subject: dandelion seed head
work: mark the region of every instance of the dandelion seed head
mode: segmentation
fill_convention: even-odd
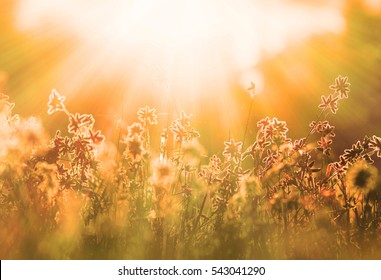
[[[375,189],[377,183],[378,173],[378,169],[373,166],[364,160],[358,160],[354,165],[350,167],[347,173],[346,181],[348,185],[354,192],[359,191],[366,194]]]
[[[155,163],[154,168],[154,176],[158,181],[162,181],[172,176],[174,171],[173,166],[169,163]]]
[[[182,146],[182,151],[183,159],[184,163],[188,164],[192,166],[198,166],[201,160],[202,156],[206,154],[206,152],[205,148],[201,145],[197,139],[192,140],[186,143]]]

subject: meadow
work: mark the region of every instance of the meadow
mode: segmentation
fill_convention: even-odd
[[[0,259],[379,259],[381,240],[381,182],[374,161],[381,157],[381,136],[365,135],[342,152],[332,150],[333,142],[341,140],[330,120],[340,113],[340,105],[351,98],[350,85],[347,77],[339,76],[324,91],[330,92],[316,101],[320,114],[310,123],[307,136],[296,139],[289,138],[287,123],[270,115],[251,125],[256,132],[253,137],[245,131],[243,139],[225,139],[223,150],[211,155],[198,140],[203,137],[192,124],[192,112],[174,112],[167,127],[160,131],[152,129],[159,124],[157,109],[147,106],[137,109],[136,118],[128,120],[129,125],[117,127],[118,141],[108,140],[96,126],[96,116],[70,111],[65,102],[65,94],[54,89],[46,94],[47,112],[66,120],[67,128],[52,135],[44,129],[43,121],[36,117],[22,118],[12,112],[16,104],[5,94],[0,94]],[[248,88],[251,99],[255,98],[255,83]]]

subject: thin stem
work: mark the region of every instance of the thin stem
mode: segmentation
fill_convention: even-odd
[[[303,142],[307,143],[307,140],[312,133],[313,129],[314,130],[321,118],[326,109],[325,107],[320,113],[318,117],[314,126],[310,128],[310,129],[306,137],[305,136],[305,141]]]
[[[199,212],[199,213],[196,219],[194,230],[196,230],[199,224],[200,220],[202,216],[205,205],[208,195],[208,194],[207,192],[204,196]]]
[[[248,129],[248,127],[250,120],[251,113],[253,105],[253,100],[251,97],[250,102],[249,111],[246,123],[246,125],[244,133],[243,139],[242,143],[243,141],[242,147],[244,147],[247,133]]]
[[[121,121],[119,125],[119,130],[117,144],[117,151],[119,154],[120,149],[121,133],[121,124],[123,124],[124,112],[124,94],[122,94],[122,98],[121,111]]]

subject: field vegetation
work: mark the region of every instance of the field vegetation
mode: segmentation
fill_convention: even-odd
[[[48,114],[58,114],[67,120],[67,130],[50,135],[39,118],[21,118],[13,112],[15,104],[3,93],[0,98],[0,259],[367,259],[380,258],[381,232],[381,184],[374,160],[381,157],[381,136],[365,135],[343,151],[332,151],[332,143],[341,139],[328,119],[339,113],[340,104],[350,98],[350,85],[347,77],[338,76],[329,87],[329,94],[321,96],[320,113],[309,125],[308,134],[296,139],[289,138],[287,123],[269,115],[252,125],[257,134],[253,138],[245,132],[244,139],[226,139],[223,150],[212,155],[200,144],[202,136],[192,124],[192,114],[181,112],[172,114],[168,127],[156,134],[152,128],[158,124],[158,113],[155,108],[146,106],[137,110],[136,118],[129,120],[130,125],[118,127],[118,141],[109,141],[97,127],[94,115],[73,112],[65,105],[65,96],[53,88],[48,100]],[[247,90],[255,99],[255,83]]]

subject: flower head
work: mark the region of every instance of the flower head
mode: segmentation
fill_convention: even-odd
[[[345,149],[344,152],[343,159],[347,162],[352,162],[356,160],[361,156],[364,151],[364,147],[363,147],[361,142],[359,141],[358,141],[354,144],[353,144],[351,149]]]
[[[377,155],[377,157],[381,157],[381,138],[374,135],[371,140],[369,144],[369,146]]]
[[[151,108],[147,106],[144,107],[139,109],[137,113],[138,114],[138,118],[142,123],[147,124],[153,125],[157,124],[157,117],[156,110],[155,108]]]
[[[72,114],[70,115],[68,129],[69,133],[71,133],[75,134],[81,132],[85,129],[86,131],[92,128],[95,122],[94,117],[90,114],[83,114],[75,113],[74,115]]]
[[[234,138],[229,141],[224,142],[225,148],[223,152],[223,154],[227,159],[228,161],[232,160],[237,164],[240,160],[241,156],[241,152],[243,143],[241,142],[235,142]]]
[[[330,94],[327,99],[325,96],[321,96],[322,102],[318,107],[324,110],[328,108],[330,109],[333,114],[334,114],[337,112],[338,108],[338,103],[339,97],[333,97],[332,94]]]
[[[57,111],[65,111],[66,109],[64,104],[65,98],[65,97],[60,95],[54,88],[49,96],[48,107],[48,114],[52,114]]]
[[[176,121],[181,125],[184,127],[189,127],[190,125],[190,119],[191,115],[187,115],[184,111],[182,111],[179,117]]]
[[[350,83],[348,83],[348,77],[341,77],[340,75],[335,79],[335,83],[329,86],[330,89],[334,91],[335,94],[339,94],[339,99],[348,98],[348,92],[350,92]]]
[[[143,133],[144,133],[144,129],[141,123],[136,122],[129,126],[128,127],[128,136],[131,137],[142,137]]]
[[[347,177],[347,183],[350,188],[354,191],[360,191],[365,194],[369,193],[372,190],[376,187],[377,180],[378,174],[377,168],[373,166],[368,164],[365,160],[359,160],[348,170]]]
[[[91,128],[89,131],[89,135],[84,139],[90,140],[92,143],[96,144],[100,144],[104,141],[105,137],[102,135],[100,130],[95,131],[95,133]]]
[[[134,161],[140,161],[142,157],[145,152],[145,150],[143,146],[143,144],[140,138],[136,137],[132,138],[130,138],[123,142],[127,145],[125,152],[122,154],[127,158],[129,158],[133,160]]]
[[[318,148],[318,149],[322,151],[324,153],[322,154],[329,155],[330,153],[330,149],[331,151],[330,145],[331,145],[333,141],[329,137],[325,136],[325,137],[323,136],[318,142],[317,140]]]

